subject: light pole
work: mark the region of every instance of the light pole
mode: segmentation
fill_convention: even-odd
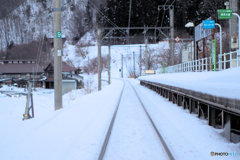
[[[220,53],[222,56],[222,28],[220,24],[216,23],[214,24],[219,27],[220,31]]]
[[[240,16],[236,13],[234,13],[232,14],[238,17],[238,45],[237,58],[237,64],[239,67],[239,63],[240,49]]]
[[[238,35],[239,33],[238,37],[238,41],[239,51],[240,49],[240,16],[236,13],[234,13],[232,14],[238,17]]]
[[[195,35],[195,30],[194,32],[194,36],[193,34],[194,38],[194,47],[193,45],[194,49],[194,60],[196,60],[196,48]],[[184,26],[187,28],[194,28],[195,26],[193,22],[189,22]]]
[[[134,78],[136,78],[135,63],[135,52],[133,52],[133,70]]]
[[[101,91],[101,77],[102,67],[101,52],[101,38],[102,40],[101,35],[101,30],[99,27],[97,31],[98,35],[98,42],[97,40],[98,46],[98,91]]]

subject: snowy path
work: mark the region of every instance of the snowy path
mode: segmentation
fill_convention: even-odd
[[[144,87],[140,86],[139,81],[132,80],[131,83],[133,84],[141,98],[147,110],[152,118],[158,129],[164,138],[175,159],[180,160],[216,160],[227,159],[232,160],[239,159],[240,144],[234,144],[229,142],[220,135],[220,130],[215,129],[207,125],[207,121],[199,119],[193,114],[189,114],[187,110],[184,110],[176,105],[171,103],[156,93]],[[236,156],[217,156],[213,157],[209,154],[212,152],[225,152],[239,154]]]
[[[112,132],[104,159],[107,160],[145,160],[149,159],[153,160],[157,160],[162,159],[160,160],[168,159],[167,155],[156,133],[142,107],[134,92],[134,91],[128,83],[126,83],[126,86],[123,92],[122,100],[121,100],[119,108],[113,128]]]

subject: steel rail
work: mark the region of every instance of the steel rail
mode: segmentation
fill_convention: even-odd
[[[120,104],[123,93],[125,86],[125,81],[119,97],[117,105],[115,110],[111,121],[106,135],[104,141],[104,142],[102,146],[101,151],[99,155],[98,160],[103,160],[107,147],[111,134],[112,130],[115,120]]]
[[[130,82],[130,85],[133,89],[140,103],[146,114],[152,125],[160,140],[170,160],[175,160],[175,159],[172,154],[165,141],[164,140],[164,139],[158,130],[156,126],[151,117],[146,109],[146,108],[143,103],[138,94],[136,90]]]
[[[98,158],[98,160],[103,160],[104,158],[105,153],[107,149],[108,144],[111,134],[115,120],[120,104],[124,88],[125,88],[125,83],[124,81],[124,86],[121,92],[115,111],[110,124],[106,135],[105,138],[104,142],[102,146],[100,154]],[[157,128],[149,114],[146,109],[143,103],[132,84],[128,82],[132,88],[135,94],[147,116],[151,123],[161,142],[161,143],[163,146],[169,159],[171,160],[175,160],[175,159],[169,149],[167,145]]]

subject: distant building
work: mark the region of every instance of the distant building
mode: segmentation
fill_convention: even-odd
[[[48,88],[54,88],[54,65],[55,64],[51,63],[44,69],[44,72],[47,78],[45,81],[45,87]],[[62,75],[63,79],[70,79],[75,73],[76,68],[70,66],[64,62],[62,64]]]
[[[77,68],[72,67],[66,63],[64,61],[62,64],[62,90],[63,94],[64,94],[70,91],[75,89],[82,88],[83,86],[83,77],[79,76],[78,74],[80,69],[75,69]],[[44,73],[48,79],[44,80],[44,84],[45,88],[52,89],[54,88],[54,67],[53,63],[51,63],[44,69]]]
[[[44,69],[37,64],[33,61],[0,61],[0,84],[4,84],[11,85],[17,84],[18,87],[25,87],[28,81],[34,82],[34,86],[37,87],[43,87],[49,89],[53,89],[54,87],[54,68],[53,63],[48,64],[46,68]],[[79,76],[78,73],[80,69],[76,69],[76,68],[70,66],[64,62],[62,64],[63,92],[64,93],[65,93],[71,90],[84,87],[83,86],[83,77]]]
[[[35,79],[37,86],[42,87],[43,83],[39,81],[39,80],[43,78],[43,75],[44,71],[35,61],[31,60],[27,61],[19,60],[10,60],[6,61],[0,61],[0,79],[2,83],[7,82],[5,83],[10,84],[9,81],[11,79],[12,84],[17,83],[19,87],[22,87],[27,84],[25,82]]]
[[[28,80],[34,83],[33,87],[54,88],[54,69],[53,62],[51,62],[50,48],[52,48],[53,38],[49,38],[45,37],[44,39],[44,43],[40,52],[39,47],[39,43],[33,42],[29,44],[25,44],[17,46],[13,46],[12,48],[5,51],[0,52],[0,84],[15,85],[19,87],[26,87]],[[63,62],[62,65],[63,90],[63,94],[71,90],[83,87],[83,77],[79,76],[81,69],[77,69]]]

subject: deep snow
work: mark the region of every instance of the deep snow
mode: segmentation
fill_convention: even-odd
[[[123,84],[122,82],[115,80],[111,86],[106,86],[102,92],[97,92],[84,96],[74,91],[64,96],[63,103],[64,108],[58,111],[54,111],[53,98],[53,90],[47,90],[41,89],[35,92],[34,95],[35,118],[30,120],[22,121],[22,114],[23,114],[26,101],[26,97],[12,98],[1,94],[0,99],[1,105],[0,122],[1,130],[0,135],[1,139],[0,146],[0,159],[7,160],[9,159],[14,160],[33,160],[40,160],[44,159],[49,160],[58,159],[69,159],[74,160],[85,159],[97,159],[108,125],[113,112]]]
[[[91,94],[84,95],[81,90],[72,92],[65,95],[63,99],[63,104],[64,108],[58,111],[54,111],[53,104],[53,90],[38,89],[34,92],[35,118],[30,120],[22,121],[22,116],[26,101],[25,97],[13,98],[0,94],[1,109],[0,116],[0,122],[1,130],[0,135],[1,139],[0,146],[0,159],[23,160],[33,160],[74,159],[95,160],[98,156],[113,113],[117,103],[123,84],[122,80],[113,79],[113,83],[109,86],[105,86],[101,92],[95,92]],[[207,125],[205,120],[198,119],[196,115],[191,115],[185,110],[169,102],[152,91],[141,86],[137,80],[130,80],[136,89],[157,127],[169,146],[169,147],[176,159],[180,160],[225,159],[239,159],[240,144],[234,144],[229,142],[218,133],[223,130],[215,129]],[[130,89],[126,87],[118,117],[117,117],[110,148],[118,152],[111,152],[106,154],[106,159],[120,159],[125,156],[120,154],[125,152],[127,159],[147,159],[148,155],[153,159],[159,159],[158,154],[162,153],[159,145],[151,130],[151,126],[142,112],[139,103],[134,94]],[[209,152],[222,152],[237,153],[237,156],[219,157],[211,157]],[[144,144],[149,147],[143,149]]]
[[[215,72],[192,72],[176,73],[162,74],[146,76],[139,77],[140,80],[148,80],[154,82],[158,82],[164,84],[173,86],[187,89],[197,91],[208,94],[217,96],[231,98],[236,99],[240,99],[240,67],[237,68],[229,69],[223,71]]]

